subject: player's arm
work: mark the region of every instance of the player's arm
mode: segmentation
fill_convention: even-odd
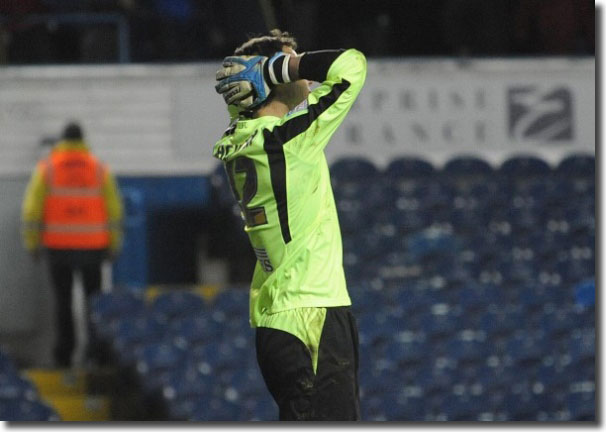
[[[354,49],[347,50],[329,50],[305,53],[290,60],[294,79],[306,79],[322,83],[308,97],[308,107],[301,120],[297,116],[293,118],[294,122],[289,125],[292,119],[287,119],[284,126],[290,129],[289,135],[296,138],[303,145],[313,145],[316,149],[321,150],[325,147],[330,138],[342,122],[360,93],[366,77],[366,59],[362,53]],[[313,135],[313,140],[309,140],[309,135]]]
[[[312,134],[314,148],[322,150],[355,101],[364,83],[366,75],[366,59],[362,53],[354,49],[347,50],[329,50],[308,52],[295,57],[280,51],[270,58],[259,56],[234,56],[226,58],[221,69],[217,73],[218,84],[215,89],[223,96],[226,103],[242,109],[253,109],[266,100],[274,87],[302,79],[320,82],[320,86],[312,92],[308,98],[308,107],[305,111],[284,119],[279,128],[279,140],[283,143],[290,141],[296,137],[298,142],[304,141]]]

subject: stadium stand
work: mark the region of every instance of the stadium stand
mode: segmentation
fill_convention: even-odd
[[[360,368],[362,420],[570,421],[595,419],[595,158],[572,154],[554,168],[539,158],[524,156],[511,157],[496,169],[481,159],[459,156],[438,169],[424,160],[413,158],[394,159],[382,172],[364,158],[341,159],[331,169],[344,240],[344,263],[360,333]],[[175,420],[277,420],[277,409],[263,383],[253,353],[253,332],[248,326],[248,302],[246,290],[228,287],[206,304],[191,293],[171,292],[146,302],[129,293],[102,294],[91,305],[97,338],[110,346],[114,363],[131,373],[144,397],[154,398],[156,418]]]

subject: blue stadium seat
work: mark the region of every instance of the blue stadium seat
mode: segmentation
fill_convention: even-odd
[[[146,343],[154,341],[159,341],[163,338],[165,331],[165,324],[154,317],[143,316],[126,319],[119,322],[114,339],[112,340],[112,344],[114,351],[117,355],[118,362],[122,365],[134,365],[136,352]]]
[[[0,373],[0,403],[9,400],[27,400],[32,401],[38,399],[38,392],[31,382],[13,371],[9,371],[4,373]]]
[[[532,379],[534,384],[540,384],[543,388],[543,392],[550,393],[554,393],[562,391],[567,391],[571,381],[571,376],[565,372],[565,370],[553,362],[552,364],[544,364],[539,366],[533,373],[533,377]]]
[[[579,154],[577,155],[571,155],[561,160],[555,170],[556,173],[563,178],[585,177],[589,177],[593,178],[595,175],[595,157],[591,155],[583,155]]]
[[[474,364],[476,365],[481,363],[485,360],[487,353],[487,348],[484,342],[476,340],[462,340],[459,338],[448,341],[447,346],[447,356],[456,361],[459,366],[466,364]]]
[[[149,393],[154,392],[165,384],[169,376],[170,371],[181,367],[186,354],[185,350],[168,341],[154,341],[143,345],[140,349],[135,352],[136,366],[136,372],[143,377],[142,381],[144,390]]]
[[[225,397],[216,397],[209,399],[199,399],[195,401],[198,402],[194,405],[192,415],[189,420],[196,422],[205,421],[244,421],[248,420],[247,413],[240,404]]]
[[[422,179],[433,176],[435,172],[435,169],[431,163],[423,159],[414,157],[401,157],[392,160],[384,171],[383,175],[386,180],[390,182],[398,182],[404,179],[422,180]]]
[[[151,304],[151,311],[161,319],[169,321],[189,315],[198,315],[203,313],[205,309],[205,304],[203,299],[198,295],[191,292],[179,290],[164,292],[156,297]]]
[[[217,192],[213,195],[213,200],[220,206],[226,208],[230,208],[234,205],[234,201],[229,182],[229,180],[224,167],[222,163],[216,165],[211,174],[210,178],[213,189]]]
[[[546,176],[551,174],[551,168],[545,161],[537,157],[531,156],[513,156],[503,162],[498,171],[502,175],[506,178],[514,179],[524,179],[528,178]]]
[[[330,170],[331,178],[335,187],[340,187],[341,184],[348,182],[362,182],[362,183],[374,180],[379,176],[379,172],[374,164],[366,158],[358,157],[345,157],[336,161],[331,165]]]
[[[574,289],[575,303],[583,307],[590,307],[595,305],[595,295],[596,291],[595,282],[595,278],[589,278],[575,285]],[[1,371],[1,365],[0,368]]]
[[[6,353],[1,350],[0,351],[0,375],[5,374],[15,374],[17,373],[17,369],[13,361]]]
[[[459,319],[459,318],[454,311],[449,311],[445,313],[434,313],[426,315],[422,320],[422,327],[429,338],[434,340],[446,338],[451,336],[459,330],[461,329],[463,321]]]
[[[61,421],[60,416],[48,405],[38,400],[15,399],[8,401],[0,401],[0,418],[2,421],[15,422],[24,422],[57,421]]]
[[[446,421],[476,421],[479,413],[483,411],[482,407],[478,406],[468,397],[449,394],[443,398],[440,409],[439,419]]]
[[[423,397],[415,394],[406,397],[406,394],[411,388],[413,392],[421,391],[416,387],[413,386],[409,387],[405,387],[400,391],[395,391],[384,395],[383,402],[383,409],[381,413],[387,421],[425,421],[425,401]]]
[[[191,416],[193,407],[193,400],[200,398],[208,398],[219,393],[221,387],[216,384],[217,379],[210,369],[201,364],[190,359],[185,361],[181,368],[171,370],[168,374],[162,389],[163,397],[168,407],[169,417],[174,420],[186,420]]]
[[[339,221],[342,232],[346,234],[351,233],[359,232],[360,228],[370,228],[373,222],[375,210],[364,205],[363,201],[359,199],[344,199],[346,198],[336,200],[336,205],[338,213]]]
[[[538,404],[536,400],[528,395],[510,394],[506,396],[504,403],[504,407],[506,411],[508,421],[537,421],[539,418],[539,412],[540,412]]]
[[[247,421],[274,421],[278,420],[278,408],[272,397],[267,392],[267,395],[248,399],[243,402],[248,412]]]
[[[226,388],[231,389],[237,393],[239,398],[242,399],[254,398],[259,397],[266,393],[269,394],[260,371],[255,363],[254,367],[250,367],[237,370],[226,384]]]
[[[118,320],[127,317],[142,316],[146,311],[144,299],[142,295],[133,292],[125,291],[119,292],[93,294],[90,300],[90,309],[91,323],[97,335],[103,339],[109,339],[113,333]]]
[[[249,302],[249,294],[247,289],[238,289],[235,288],[222,291],[216,296],[212,304],[212,310],[220,310],[229,315],[235,314],[238,315],[244,314],[248,312]]]
[[[406,368],[416,365],[422,364],[425,361],[429,347],[427,343],[420,341],[406,341],[408,342],[400,341],[394,341],[386,346],[385,351],[385,356],[389,361],[394,363],[397,368],[401,367]]]
[[[529,366],[537,365],[549,352],[550,347],[548,341],[543,340],[524,334],[520,335],[516,335],[507,342],[506,354],[511,359],[513,363],[521,368],[525,368]]]
[[[450,178],[463,179],[461,178],[470,179],[484,179],[494,175],[494,170],[488,162],[482,159],[472,156],[461,156],[452,158],[446,163],[442,169],[442,174]]]
[[[595,330],[591,329],[581,330],[573,333],[568,344],[568,350],[572,363],[578,367],[582,367],[582,366],[595,361]]]
[[[197,315],[195,316],[187,316],[181,319],[175,320],[169,324],[167,333],[172,336],[177,344],[182,347],[190,347],[212,341],[220,335],[224,327],[204,315]]]
[[[564,336],[566,336],[573,331],[577,324],[575,317],[572,311],[564,309],[556,309],[553,313],[543,314],[541,321],[541,328],[550,338],[558,338]]]
[[[490,310],[483,314],[481,319],[482,329],[486,331],[491,336],[509,336],[519,328],[521,324],[525,322],[525,315],[520,309],[514,308],[505,308],[498,310]]]
[[[568,421],[596,421],[595,392],[588,391],[590,392],[579,392],[571,393],[567,398],[567,404],[569,415]]]
[[[426,360],[425,365],[415,377],[415,384],[422,389],[425,396],[427,398],[438,395],[442,396],[448,394],[451,390],[454,380],[453,374],[451,370],[446,370],[436,369],[430,366]]]

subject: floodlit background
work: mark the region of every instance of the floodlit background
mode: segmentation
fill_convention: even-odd
[[[28,0],[0,0],[0,420],[276,420],[278,410],[263,384],[254,355],[253,331],[248,327],[247,286],[255,263],[221,167],[211,156],[211,148],[229,122],[222,99],[214,92],[214,75],[222,59],[248,38],[276,27],[295,34],[301,51],[329,48],[358,48],[368,56],[368,77],[360,98],[327,149],[344,242],[344,264],[359,328],[362,420],[466,421],[550,421],[595,420],[595,4],[586,0],[430,0],[376,1]],[[125,205],[125,246],[115,262],[104,269],[104,292],[89,303],[94,341],[104,352],[100,364],[84,363],[86,310],[79,280],[74,284],[79,342],[72,371],[54,369],[52,355],[54,304],[44,261],[34,262],[20,242],[20,207],[29,175],[71,118],[79,121],[94,152],[116,173]]]

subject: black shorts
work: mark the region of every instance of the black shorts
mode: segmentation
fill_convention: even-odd
[[[279,420],[306,420],[327,421],[334,420],[349,421],[360,420],[358,372],[358,335],[355,319],[349,307],[328,308],[320,340],[317,371],[314,376],[310,353],[302,341],[289,333],[275,329],[259,327],[256,331],[256,346],[258,363],[268,389],[279,406]]]

